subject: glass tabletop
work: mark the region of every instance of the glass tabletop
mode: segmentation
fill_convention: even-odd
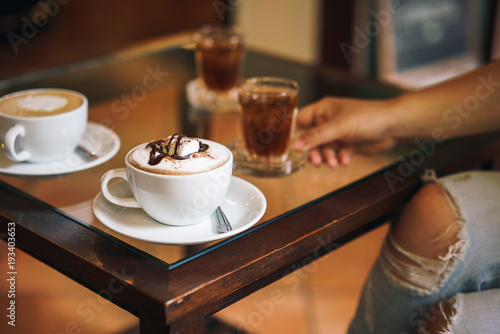
[[[186,96],[186,85],[196,77],[193,50],[190,39],[186,39],[172,44],[170,40],[143,46],[97,59],[0,81],[0,95],[26,89],[50,87],[73,89],[86,95],[89,100],[89,132],[95,131],[94,140],[108,144],[106,159],[81,167],[81,163],[69,160],[46,166],[23,164],[13,167],[4,157],[0,157],[0,180],[21,190],[76,218],[79,223],[101,230],[173,266],[186,261],[198,254],[239,238],[264,224],[272,224],[274,219],[305,206],[321,197],[343,188],[397,161],[398,152],[393,151],[383,155],[369,156],[354,156],[350,166],[333,169],[308,165],[301,170],[286,177],[274,178],[261,178],[235,173],[233,195],[236,200],[242,196],[252,196],[252,185],[262,192],[267,202],[264,215],[250,229],[226,238],[204,242],[194,242],[195,246],[189,246],[176,244],[168,245],[141,240],[113,230],[105,226],[95,215],[93,205],[100,191],[100,178],[108,170],[125,166],[124,159],[127,152],[138,144],[165,137],[174,133],[183,133],[189,136],[208,139],[228,145],[241,138],[239,112],[202,112],[189,106]],[[244,77],[273,76],[296,80],[300,85],[299,108],[326,95],[349,97],[379,99],[392,97],[400,93],[400,89],[376,82],[352,78],[348,73],[329,68],[305,65],[251,51],[246,54]],[[192,237],[188,229],[177,232],[182,240]],[[116,220],[132,218],[122,215]]]

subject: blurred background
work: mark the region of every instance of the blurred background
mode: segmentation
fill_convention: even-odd
[[[309,0],[145,0],[138,1],[107,0],[17,0],[3,3],[0,9],[0,84],[12,78],[100,57],[170,35],[197,29],[206,24],[238,25],[245,31],[248,49],[285,59],[320,67],[335,67],[359,76],[379,79],[412,89],[435,83],[473,68],[500,56],[500,9],[497,0],[468,1],[464,0],[355,0],[351,1]],[[354,312],[362,284],[377,254],[388,226],[382,226],[325,257],[218,313],[218,317],[242,330],[254,333],[341,333],[345,331]],[[23,272],[19,277],[19,305],[30,318],[23,317],[25,333],[60,333],[75,317],[74,310],[82,306],[94,306],[95,320],[80,324],[81,333],[137,333],[136,329],[127,331],[137,324],[137,319],[29,256],[19,251],[16,259]],[[277,291],[285,293],[286,304],[273,305],[272,313],[267,308],[270,294]],[[1,333],[19,333],[3,327],[6,321],[1,321]],[[0,294],[8,287],[3,279],[0,283]],[[297,289],[290,289],[290,282],[301,282]],[[1,263],[6,263],[6,254],[2,251],[0,257]],[[334,268],[346,268],[340,272]]]
[[[406,84],[404,76],[410,71],[445,61],[445,70],[441,64],[409,81],[409,86],[420,86],[439,79],[440,74],[446,70],[452,75],[487,61],[499,53],[499,33],[497,0],[466,1],[462,0],[397,0],[364,0],[342,1],[316,0],[192,0],[176,1],[154,0],[131,1],[65,0],[18,0],[4,3],[0,9],[0,80],[36,70],[58,66],[110,53],[150,39],[198,28],[205,24],[236,24],[247,33],[247,44],[250,49],[310,64],[325,64],[343,68],[361,76],[370,76]],[[433,75],[438,79],[425,80]]]

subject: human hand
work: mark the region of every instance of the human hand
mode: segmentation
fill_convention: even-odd
[[[391,136],[391,131],[394,121],[393,109],[394,104],[392,100],[378,101],[372,101],[340,98],[326,97],[301,109],[297,117],[297,128],[307,130],[294,141],[294,148],[305,151],[309,149],[309,160],[313,165],[318,166],[323,162],[332,167],[349,164],[351,155],[355,152],[366,154],[380,153],[391,148],[396,144],[396,140]]]

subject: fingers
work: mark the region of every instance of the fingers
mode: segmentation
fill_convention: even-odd
[[[319,101],[304,107],[301,109],[297,116],[296,122],[298,128],[306,128],[315,125],[315,119],[317,114],[324,114],[324,109],[321,101]]]
[[[322,156],[319,149],[311,149],[308,154],[309,160],[312,165],[316,167],[318,167],[321,165],[323,161]]]
[[[331,168],[333,168],[337,167],[339,163],[336,152],[333,148],[334,147],[326,146],[322,148],[322,153],[323,159],[327,166]]]
[[[294,141],[293,148],[302,151],[309,151],[309,159],[312,165],[318,166],[324,163],[332,168],[341,165],[348,165],[354,152],[361,153],[380,153],[393,147],[396,143],[394,138],[386,135],[388,127],[386,113],[387,103],[367,102],[330,97],[328,97],[303,108],[297,115],[297,127],[303,129],[303,133]]]
[[[305,107],[300,111],[297,117],[297,128],[309,128],[295,140],[293,144],[294,148],[302,151],[309,150],[309,160],[313,166],[319,166],[324,162],[329,168],[334,168],[340,165],[346,165],[350,163],[350,157],[353,150],[343,145],[339,148],[339,144],[334,141],[341,138],[341,131],[332,118],[334,111],[338,105],[338,100],[331,98],[326,98]]]
[[[350,162],[351,156],[355,150],[351,147],[344,147],[337,149],[336,148],[337,145],[327,145],[312,149],[309,152],[309,161],[313,166],[318,167],[324,162],[328,167],[333,168],[340,166],[338,165],[347,166]]]
[[[330,168],[334,168],[338,166],[338,162],[336,154],[334,150],[330,148],[326,148],[322,147],[322,148],[313,149],[309,151],[309,160],[312,165],[316,167],[317,167],[321,166],[323,162]]]
[[[338,163],[337,156],[335,150],[331,147],[322,147],[320,148],[313,149],[309,151],[309,160],[313,166],[318,167],[324,162],[328,167],[333,168],[337,167],[339,162]]]
[[[294,148],[300,150],[306,150],[323,145],[324,144],[335,141],[336,139],[340,138],[337,127],[333,122],[327,122],[316,126],[306,131],[297,138],[294,143]]]
[[[343,147],[340,149],[339,150],[337,155],[338,157],[338,159],[341,165],[345,166],[349,165],[351,161],[351,157],[354,153],[354,147],[349,147],[351,146],[347,147]]]
[[[301,109],[297,116],[296,123],[297,128],[302,128],[307,130],[294,142],[294,147],[299,150],[308,150],[333,141],[339,138],[339,130],[336,124],[335,119],[336,110],[339,108],[340,104],[339,100],[331,97],[327,97],[320,100]]]

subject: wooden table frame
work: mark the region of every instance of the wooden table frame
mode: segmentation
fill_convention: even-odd
[[[433,168],[441,175],[478,166],[487,162],[500,153],[500,133],[481,136],[454,140],[440,147],[409,175],[401,176],[401,166],[404,162],[398,163],[283,215],[254,227],[238,237],[228,238],[190,258],[170,265],[153,257],[10,186],[0,182],[0,210],[1,238],[7,239],[7,223],[16,223],[16,246],[43,262],[140,318],[140,330],[141,334],[182,333],[204,333],[204,319],[214,313],[332,251],[350,240],[391,219],[421,185],[419,176],[427,168]],[[387,182],[387,175],[399,175],[401,179],[391,190]]]

